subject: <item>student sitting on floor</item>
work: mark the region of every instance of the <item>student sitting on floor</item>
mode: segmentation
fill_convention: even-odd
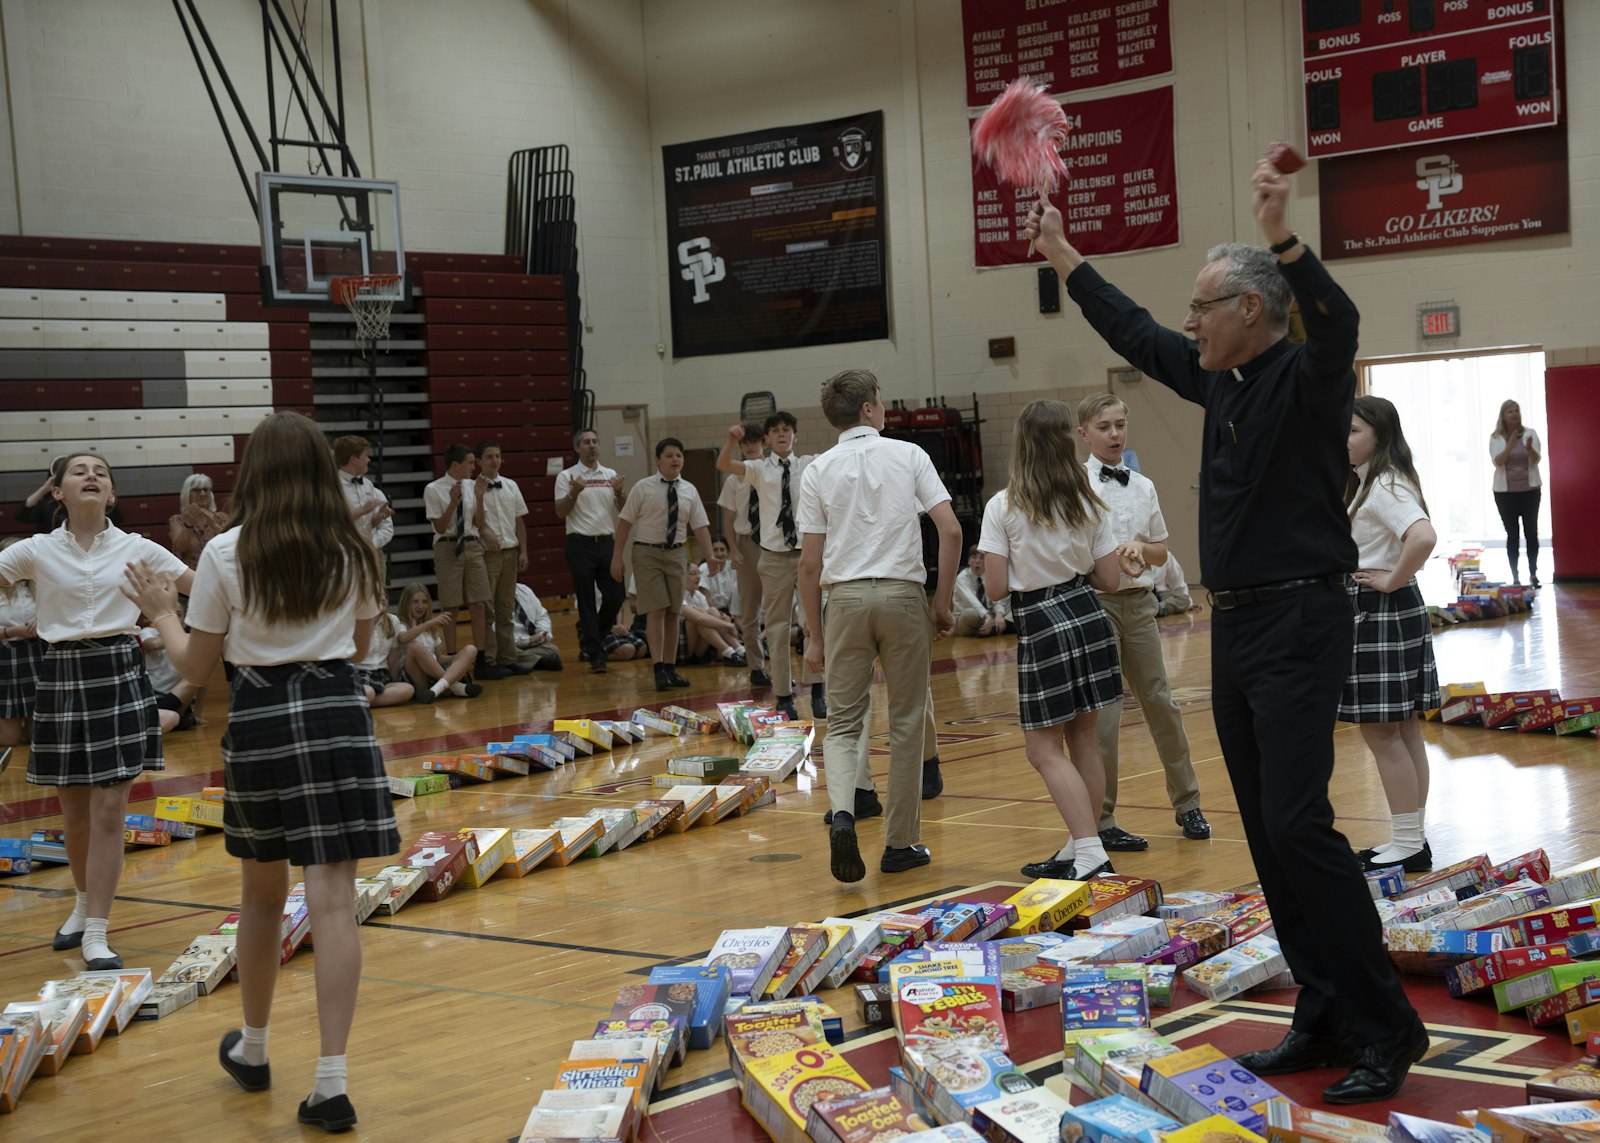
[[[407,680],[401,668],[400,627],[394,613],[382,610],[374,622],[367,656],[356,665],[356,674],[370,707],[380,707],[398,705],[411,701],[416,693],[415,687]]]
[[[548,612],[532,588],[519,582],[515,588],[515,599],[513,619],[516,665],[521,673],[534,670],[559,671],[563,669],[559,650],[552,638],[552,623]]]
[[[161,729],[163,733],[192,729],[200,724],[193,703],[200,689],[185,681],[171,662],[165,644],[156,628],[152,626],[141,628],[139,639],[145,658],[146,672],[150,679],[155,695]],[[175,609],[181,621],[185,609],[181,600]]]
[[[983,584],[984,556],[975,544],[968,549],[967,566],[958,573],[954,585],[954,610],[957,635],[983,637],[1005,634],[1009,629],[1011,621],[1011,607],[1008,597],[997,601],[987,598]]]
[[[738,569],[731,563],[729,546],[721,534],[712,534],[712,556],[721,562],[721,569],[715,576],[709,572],[709,563],[703,562],[698,565],[701,587],[712,608],[721,614],[723,618],[733,621],[736,630],[742,639],[742,631],[739,626],[740,614],[742,605],[738,580]]]
[[[648,644],[644,630],[645,620],[636,613],[636,602],[631,578],[627,585],[627,594],[619,610],[616,622],[603,637],[603,645],[608,658],[613,661],[626,661],[644,656],[648,651]]]
[[[1165,566],[1155,569],[1157,576],[1154,587],[1158,603],[1158,617],[1183,613],[1197,609],[1188,588],[1185,574],[1176,557],[1170,554]]]
[[[724,665],[742,667],[746,665],[745,653],[739,643],[737,625],[713,606],[701,588],[700,565],[690,565],[687,570],[683,608],[685,662],[691,664],[720,662]]]
[[[402,621],[413,625],[399,633],[399,641],[404,649],[404,673],[414,688],[416,702],[430,703],[447,691],[459,697],[473,698],[482,693],[482,687],[467,678],[477,658],[477,648],[469,643],[452,654],[443,650],[444,630],[455,622],[450,613],[434,614],[428,589],[420,583],[412,583],[402,591],[397,609]]]

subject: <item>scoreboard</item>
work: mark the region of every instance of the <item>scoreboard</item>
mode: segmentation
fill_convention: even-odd
[[[1308,157],[1326,157],[1555,125],[1559,118],[1560,0],[1302,0],[1303,66]]]

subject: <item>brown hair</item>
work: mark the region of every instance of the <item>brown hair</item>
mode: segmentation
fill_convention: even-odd
[[[1077,425],[1081,427],[1086,425],[1102,410],[1112,405],[1120,405],[1127,412],[1127,405],[1122,399],[1110,393],[1099,393],[1083,398],[1079,403],[1076,410]]]
[[[355,457],[370,451],[371,445],[367,439],[358,435],[343,435],[333,440],[333,453],[335,466],[341,469]]]
[[[1520,413],[1520,403],[1514,399],[1506,399],[1500,406],[1494,430],[1492,435],[1500,437],[1510,443],[1510,439],[1506,424],[1505,417],[1507,409],[1511,407],[1516,407]],[[1525,422],[1522,427],[1526,430]]]
[[[1025,406],[1017,420],[1007,488],[1008,504],[1031,524],[1043,527],[1059,525],[1075,528],[1097,521],[1106,507],[1089,484],[1085,467],[1077,462],[1073,438],[1073,411],[1066,403],[1055,400],[1036,400]]]
[[[821,408],[826,418],[834,428],[844,431],[862,424],[861,409],[863,405],[878,398],[880,390],[878,379],[870,370],[850,369],[837,374],[824,382],[821,388]]]
[[[266,417],[247,440],[232,500],[233,524],[240,532],[237,550],[243,607],[269,622],[308,622],[341,605],[352,591],[366,599],[381,598],[382,590],[374,548],[356,529],[339,486],[331,454],[316,424],[296,412],[279,412]]]
[[[1353,413],[1373,428],[1375,447],[1369,462],[1365,482],[1361,481],[1353,469],[1348,482],[1345,499],[1349,516],[1353,518],[1366,500],[1372,488],[1381,477],[1386,477],[1391,490],[1400,480],[1408,483],[1424,513],[1428,511],[1409,445],[1404,436],[1397,409],[1392,402],[1377,396],[1365,395],[1355,398]]]

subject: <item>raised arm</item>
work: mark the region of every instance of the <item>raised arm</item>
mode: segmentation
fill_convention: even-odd
[[[739,451],[743,438],[743,424],[736,424],[729,427],[723,446],[716,462],[716,466],[719,471],[743,478],[745,474],[745,463],[739,455]]]

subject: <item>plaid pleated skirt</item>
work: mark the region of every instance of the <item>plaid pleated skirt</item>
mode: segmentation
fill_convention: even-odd
[[[1404,721],[1440,705],[1440,691],[1427,610],[1415,579],[1390,594],[1359,586],[1351,578],[1346,585],[1355,611],[1355,632],[1352,668],[1344,686],[1337,715],[1339,720],[1352,723]]]
[[[143,771],[162,771],[164,763],[158,712],[139,643],[131,635],[50,643],[40,665],[27,781],[34,784],[60,786],[113,785],[135,778]]]
[[[1059,725],[1083,713],[1122,701],[1122,680],[1114,631],[1094,592],[1083,576],[1072,581],[1034,592],[1017,593],[1012,596],[1014,622],[1018,635],[1018,684],[1021,724],[1027,730]]]
[[[370,712],[348,660],[264,666],[235,666],[229,724],[221,745],[225,764],[224,842],[229,855],[263,861],[287,860],[301,867],[397,853],[400,842],[382,759],[375,740]]]
[[[0,641],[0,718],[33,718],[39,670],[47,645],[37,638]]]

